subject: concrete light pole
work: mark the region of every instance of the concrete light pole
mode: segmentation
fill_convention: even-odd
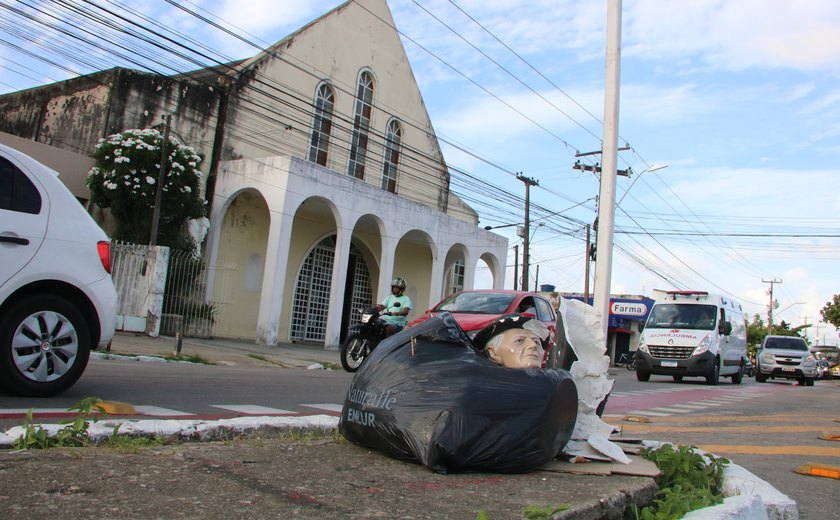
[[[612,261],[615,206],[617,153],[620,77],[621,5],[621,0],[608,0],[606,30],[607,39],[606,46],[605,102],[604,109],[604,134],[602,146],[602,154],[603,166],[601,170],[599,198],[597,245],[597,257],[595,275],[593,307],[600,314],[604,338],[607,339]],[[614,352],[610,351],[610,361],[614,363]]]

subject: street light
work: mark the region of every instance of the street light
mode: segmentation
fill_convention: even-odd
[[[666,168],[670,165],[656,164],[638,173],[631,183],[625,191],[622,196],[616,204],[616,207],[620,206],[620,205],[624,198],[638,179],[642,176],[641,175],[647,172],[654,171]]]
[[[523,223],[517,223],[505,224],[497,226],[484,226],[484,230],[491,230],[508,227],[517,226],[517,234],[523,241],[523,255],[522,274],[520,280],[523,283],[527,281],[527,275],[529,267],[529,257],[528,250],[530,246],[530,242],[533,238],[534,235],[539,228],[545,226],[545,222],[539,222],[535,228],[531,232],[529,237],[525,235],[526,230]],[[525,288],[524,283],[521,287]],[[516,279],[514,279],[514,283],[516,284]]]

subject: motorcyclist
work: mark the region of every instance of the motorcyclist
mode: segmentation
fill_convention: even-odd
[[[391,294],[384,299],[382,303],[375,306],[382,314],[380,319],[385,322],[384,337],[388,337],[402,330],[407,324],[407,316],[412,308],[412,303],[410,298],[404,294],[406,287],[406,281],[401,277],[395,277],[391,283]]]

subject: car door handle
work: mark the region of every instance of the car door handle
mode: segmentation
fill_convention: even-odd
[[[0,236],[0,242],[6,242],[21,245],[28,245],[30,241],[26,238],[10,236]]]

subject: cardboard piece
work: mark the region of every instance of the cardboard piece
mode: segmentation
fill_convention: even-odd
[[[616,474],[636,476],[644,476],[653,478],[659,476],[660,472],[654,462],[635,455],[629,455],[630,463],[624,464],[609,462],[597,462],[575,463],[556,459],[542,466],[539,470],[576,474],[601,475],[606,476],[612,474]]]

